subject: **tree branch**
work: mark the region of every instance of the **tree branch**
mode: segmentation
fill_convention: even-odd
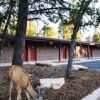
[[[2,38],[2,43],[0,47],[0,54],[1,56],[1,52],[4,45],[6,41],[6,37],[7,33],[6,34],[7,30],[7,29],[9,25],[12,12],[12,8],[14,7],[14,4],[12,4],[12,1],[9,6],[9,9],[7,11],[8,14],[4,16],[7,17],[8,16],[6,24],[3,31]]]
[[[28,10],[28,14],[37,14],[41,13],[39,14],[46,13],[51,13],[53,9],[54,10],[66,10],[70,11],[70,8],[60,7],[53,7],[55,8],[51,7],[53,8],[46,8],[37,10],[29,11]]]

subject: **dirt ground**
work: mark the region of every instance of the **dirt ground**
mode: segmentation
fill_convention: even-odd
[[[100,71],[92,70],[88,69],[90,70],[83,70],[77,71],[73,71],[73,73],[75,76],[74,80],[68,80],[67,78],[66,82],[61,89],[56,90],[50,89],[45,90],[45,92],[44,97],[43,95],[44,100],[80,100],[85,96],[90,93],[97,88],[100,87]],[[43,78],[56,78],[65,77],[66,69],[62,68],[63,69],[54,67],[40,66],[26,65],[24,66],[27,71],[31,74],[32,74],[32,83],[34,87],[34,89],[37,85],[37,83],[38,79]],[[9,88],[8,71],[8,67],[1,67],[0,70],[0,100],[8,100],[9,94]],[[12,100],[16,100],[16,92],[14,87],[13,89],[12,96]],[[23,90],[22,96],[23,100],[27,100]]]

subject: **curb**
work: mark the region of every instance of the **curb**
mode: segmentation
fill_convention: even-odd
[[[95,90],[90,94],[80,100],[100,100],[100,86],[99,88]]]

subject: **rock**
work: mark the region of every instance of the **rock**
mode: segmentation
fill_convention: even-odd
[[[65,79],[63,78],[43,78],[45,79],[40,79],[40,83],[41,87],[47,88],[60,89],[65,83]]]
[[[87,67],[80,65],[73,65],[72,68],[72,70],[84,70],[89,69]]]

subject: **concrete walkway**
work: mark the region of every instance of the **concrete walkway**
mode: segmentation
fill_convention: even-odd
[[[11,65],[13,64],[11,63],[0,63],[0,67],[12,66]],[[24,64],[30,64],[35,65],[36,62],[24,62]]]
[[[100,88],[99,88],[95,90],[90,94],[88,95],[81,99],[84,100],[100,100]]]
[[[53,66],[64,65],[68,64],[68,58],[67,60],[59,61],[56,60],[52,61],[51,60],[47,61],[34,61],[24,62],[24,64],[34,64],[32,65],[37,64],[51,65]],[[78,63],[91,61],[95,61],[100,60],[100,56],[99,58],[91,58],[89,59],[85,58],[77,59],[73,59],[73,63]],[[11,66],[11,63],[0,63],[0,67],[7,66]]]

